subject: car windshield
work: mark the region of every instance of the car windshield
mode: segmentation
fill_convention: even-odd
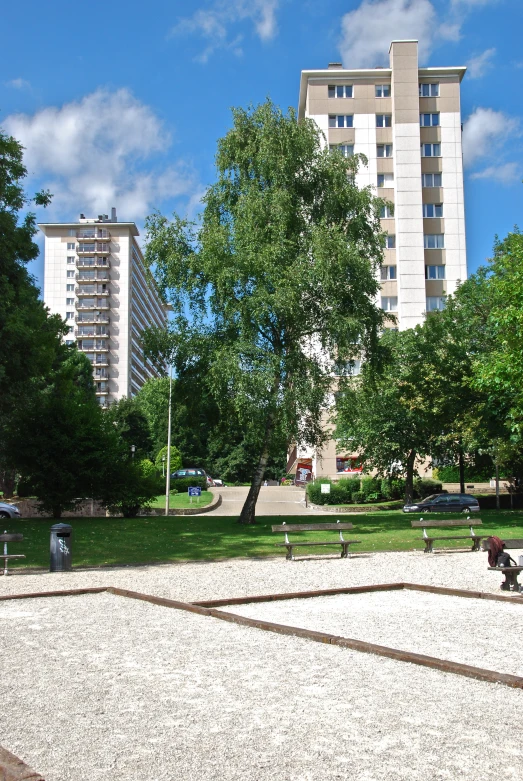
[[[442,495],[438,494],[433,494],[435,495],[430,495],[421,501],[425,502],[429,502],[433,501],[437,499]]]

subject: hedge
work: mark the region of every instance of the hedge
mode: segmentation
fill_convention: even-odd
[[[324,505],[372,504],[390,500],[395,500],[403,499],[405,494],[405,480],[397,478],[381,478],[367,477],[360,478],[341,478],[338,482],[334,482],[328,478],[320,478],[308,484],[307,489],[308,500],[313,504]],[[440,482],[426,478],[415,480],[414,487],[414,498],[420,499],[435,493],[441,492],[443,486]],[[321,493],[321,484],[327,484],[331,486],[329,495]]]

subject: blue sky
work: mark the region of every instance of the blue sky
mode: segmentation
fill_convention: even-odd
[[[504,236],[517,222],[523,228],[523,93],[522,0],[302,0],[197,0],[192,3],[152,0],[147,3],[91,0],[88,6],[52,0],[48,2],[4,3],[2,18],[0,125],[25,143],[30,188],[48,187],[54,194],[52,207],[36,214],[40,221],[76,220],[80,211],[93,215],[117,208],[120,220],[134,220],[141,226],[146,215],[154,209],[194,213],[204,188],[213,181],[216,141],[231,125],[230,107],[262,102],[267,95],[282,107],[297,106],[300,70],[326,67],[329,61],[342,60],[346,67],[371,67],[388,62],[389,41],[395,38],[419,38],[421,65],[466,65],[470,68],[462,84],[468,262],[470,274],[490,255],[495,233]],[[41,257],[32,267],[39,284],[43,283]]]

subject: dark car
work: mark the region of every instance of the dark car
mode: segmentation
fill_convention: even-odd
[[[175,472],[171,474],[171,480],[182,479],[194,477],[205,477],[207,487],[212,487],[214,484],[213,480],[206,473],[203,469],[199,468],[186,468],[184,469],[180,469]]]
[[[442,493],[429,496],[419,502],[402,507],[404,512],[479,512],[480,508],[478,500],[471,495],[458,493]]]

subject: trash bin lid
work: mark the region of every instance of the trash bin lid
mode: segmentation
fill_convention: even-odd
[[[57,523],[57,524],[52,525],[50,530],[53,531],[60,531],[62,532],[67,531],[72,531],[72,526],[68,524],[62,523]]]

